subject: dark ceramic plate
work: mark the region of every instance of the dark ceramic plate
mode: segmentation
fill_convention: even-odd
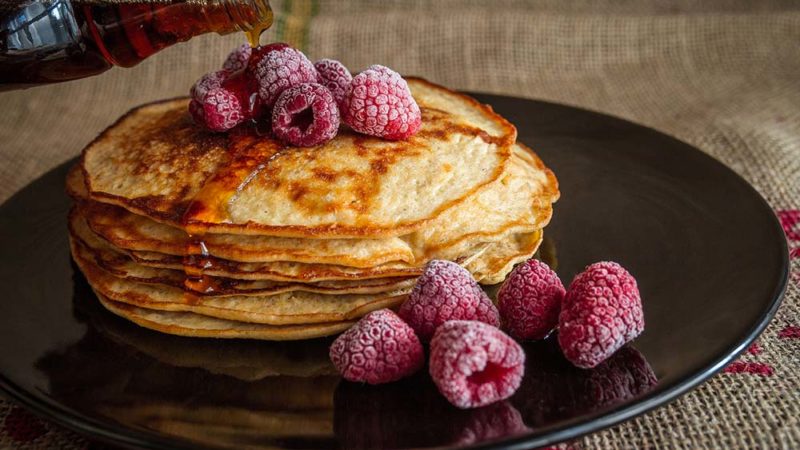
[[[461,446],[528,448],[558,442],[623,421],[670,401],[701,383],[738,355],[762,331],[778,307],[787,280],[787,248],[779,224],[765,201],[731,170],[687,144],[626,121],[565,106],[498,96],[478,95],[519,127],[519,140],[533,147],[558,176],[562,193],[540,255],[567,281],[587,264],[600,260],[618,260],[639,279],[647,325],[641,337],[594,371],[577,370],[564,361],[552,339],[525,346],[529,362],[522,388],[509,400],[479,410],[459,411],[443,401],[424,373],[401,382],[374,388],[339,381],[326,367],[327,340],[292,343],[198,340],[163,335],[139,328],[102,310],[69,259],[65,219],[69,202],[63,191],[66,164],[42,176],[0,207],[0,285],[5,290],[0,305],[0,386],[11,396],[34,411],[68,427],[106,441],[155,448],[208,446],[310,448],[351,448]]]

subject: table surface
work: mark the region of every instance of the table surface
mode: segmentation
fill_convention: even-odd
[[[786,233],[792,258],[790,280],[785,299],[775,319],[753,347],[720,374],[672,404],[615,427],[560,446],[570,448],[800,448],[800,218],[800,61],[800,3],[784,0],[749,2],[734,0],[693,1],[689,0],[627,2],[603,1],[545,1],[532,4],[519,1],[401,1],[377,4],[361,0],[271,1],[278,20],[261,41],[285,41],[304,49],[312,59],[331,57],[343,61],[353,72],[377,62],[458,89],[514,95],[574,105],[611,114],[654,128],[692,144],[728,165],[752,184],[776,211]],[[147,101],[184,94],[196,78],[219,65],[227,52],[244,37],[210,35],[167,49],[134,68],[114,70],[91,79],[0,94],[0,143],[0,202],[55,165],[76,155],[97,133],[132,106]],[[0,448],[98,448],[95,443],[31,415],[13,403],[0,399]]]

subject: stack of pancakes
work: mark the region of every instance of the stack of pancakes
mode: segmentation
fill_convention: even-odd
[[[422,113],[422,130],[406,141],[388,141],[341,130],[333,140],[312,148],[287,147],[254,127],[244,127],[225,134],[206,132],[193,123],[187,112],[187,98],[148,104],[129,112],[91,143],[67,179],[68,191],[77,201],[69,219],[73,258],[107,309],[144,327],[186,336],[239,337],[276,340],[309,338],[341,332],[370,310],[400,305],[427,261],[442,258],[460,263],[482,284],[500,283],[515,264],[535,254],[559,194],[556,179],[531,150],[516,142],[516,128],[489,108],[472,99],[420,79],[407,80]]]

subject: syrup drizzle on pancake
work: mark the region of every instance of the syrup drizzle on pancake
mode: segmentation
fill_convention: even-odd
[[[208,179],[187,206],[181,220],[182,225],[188,236],[183,262],[185,294],[186,300],[196,304],[198,297],[194,292],[210,295],[220,290],[217,280],[204,272],[215,267],[205,240],[205,228],[195,225],[204,221],[213,221],[218,223],[229,222],[228,206],[245,185],[251,181],[282,148],[274,140],[259,140],[259,130],[252,124],[246,124],[229,133],[228,161]]]

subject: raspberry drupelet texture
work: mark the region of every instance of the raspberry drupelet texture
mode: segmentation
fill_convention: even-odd
[[[424,364],[424,350],[413,330],[407,325],[391,310],[384,309],[368,313],[356,324],[337,338],[330,347],[329,354],[331,360],[341,375],[347,380],[372,384],[378,384],[392,382],[417,372]]]
[[[500,325],[499,314],[496,307],[466,269],[451,261],[433,260],[426,265],[423,273],[418,279],[408,298],[400,307],[399,314],[416,332],[422,341],[430,340],[437,328],[449,320],[477,320],[496,327]]]
[[[530,259],[514,269],[498,291],[498,307],[504,328],[510,335],[520,340],[543,339],[557,326],[561,305],[565,292],[565,288],[555,272],[550,269],[545,263],[535,259]]]
[[[342,106],[351,82],[353,78],[350,72],[341,62],[331,59],[321,59],[313,63],[319,77],[319,82],[330,90],[339,106]]]
[[[233,50],[227,57],[223,64],[223,69],[232,72],[236,72],[245,69],[247,66],[252,53],[252,47],[248,44],[242,44],[242,45]]]
[[[218,71],[210,72],[204,75],[194,83],[190,91],[190,95],[192,99],[198,102],[202,102],[209,90],[221,87],[224,82],[230,77],[231,73],[226,70],[220,70]]]
[[[201,102],[203,123],[209,130],[221,132],[228,130],[243,122],[246,118],[243,112],[243,107],[236,95],[231,91],[221,87],[209,90]],[[200,114],[196,112],[192,115],[196,119]]]
[[[437,329],[430,346],[429,370],[433,380],[442,394],[454,405],[462,409],[482,406],[509,398],[520,385],[524,372],[525,352],[519,344],[499,329],[481,322],[456,320],[447,322]]]
[[[306,83],[285,90],[279,97],[273,108],[272,119],[272,127],[274,135],[284,141],[297,146],[312,146],[321,144],[331,139],[336,135],[340,122],[339,111],[334,98],[328,89],[317,83]]]
[[[258,84],[258,96],[264,106],[268,108],[272,107],[284,90],[305,83],[315,83],[319,80],[316,70],[311,62],[303,53],[296,49],[281,44],[264,51],[259,51],[258,56],[250,64],[253,75]]]
[[[354,77],[351,83],[342,108],[343,120],[357,132],[392,140],[405,139],[415,134],[421,126],[421,113],[419,107],[414,99],[406,82],[398,73],[384,66],[373,65]]]
[[[567,291],[563,301],[559,321],[558,342],[566,358],[576,366],[582,368],[593,368],[606,359],[626,343],[632,340],[642,332],[644,327],[644,318],[639,290],[635,278],[618,264],[613,262],[599,262],[589,266],[574,278]]]
[[[255,78],[255,70],[262,58],[272,51],[276,50],[280,50],[290,47],[287,43],[277,42],[261,46],[251,50],[251,54],[246,69],[250,77]]]

